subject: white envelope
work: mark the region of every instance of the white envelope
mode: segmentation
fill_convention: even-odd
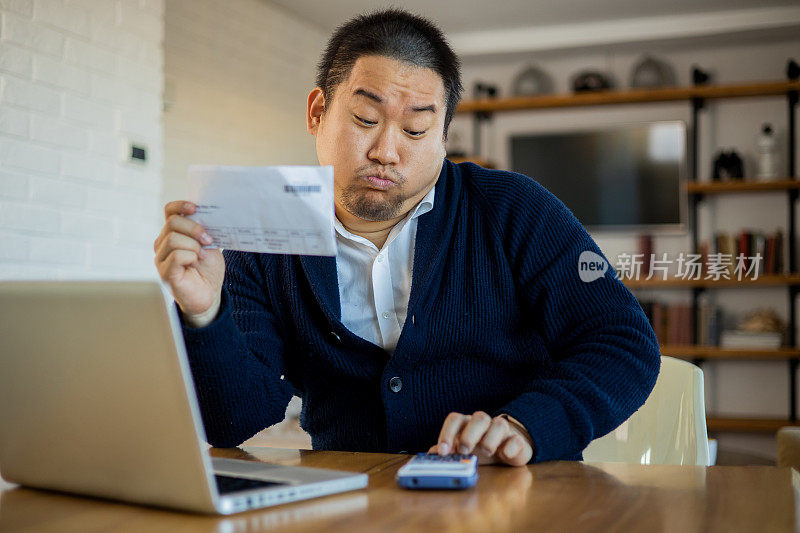
[[[334,227],[333,166],[280,166],[258,167],[228,166],[190,166],[188,200],[198,205],[196,212],[188,218],[204,226],[215,242],[210,247],[263,253],[336,256],[335,232]]]

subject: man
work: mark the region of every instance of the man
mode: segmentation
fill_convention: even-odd
[[[581,282],[578,265],[581,252],[601,252],[567,207],[529,177],[445,160],[446,134],[461,92],[459,63],[440,32],[432,23],[397,9],[356,17],[335,31],[318,66],[318,85],[307,97],[307,128],[315,137],[319,163],[334,166],[337,257],[259,254],[201,248],[212,241],[200,226],[186,218],[196,206],[176,201],[165,206],[166,223],[154,246],[160,276],[170,286],[178,307],[209,443],[232,447],[281,419],[293,393],[304,399],[300,425],[311,435],[313,448],[389,452],[477,453],[481,461],[521,465],[533,461],[580,458],[585,445],[619,425],[643,403],[654,384],[660,364],[656,338],[636,300],[610,272],[591,282]]]

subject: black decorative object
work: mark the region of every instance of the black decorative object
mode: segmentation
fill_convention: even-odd
[[[791,80],[798,80],[800,77],[800,66],[794,59],[790,59],[787,64],[787,77]]]
[[[597,71],[582,71],[573,78],[572,84],[574,92],[583,92],[610,89],[615,85],[610,74]]]
[[[743,163],[741,158],[736,151],[732,150],[729,152],[722,151],[718,153],[714,159],[712,178],[715,181],[731,179],[743,179]]]
[[[473,95],[476,100],[479,100],[483,98],[496,99],[499,93],[497,87],[497,86],[484,83],[479,81],[474,84],[473,89]],[[479,116],[484,119],[489,119],[492,115],[486,112],[478,112]]]
[[[498,90],[495,85],[491,85],[481,82],[476,82],[474,85],[474,96],[477,100],[483,97],[496,98],[498,94]]]
[[[692,67],[692,79],[694,85],[704,85],[710,81],[710,74],[696,66],[696,65]]]

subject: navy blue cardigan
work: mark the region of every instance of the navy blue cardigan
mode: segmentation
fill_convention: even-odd
[[[224,251],[226,271],[220,315],[204,328],[182,327],[208,442],[221,447],[236,446],[260,430],[281,421],[293,393],[304,399],[300,425],[311,435],[313,448],[375,452],[424,451],[436,443],[442,423],[449,412],[471,413],[480,409],[494,416],[506,412],[526,426],[537,448],[533,460],[580,459],[582,450],[593,439],[610,432],[643,404],[655,383],[660,362],[657,340],[639,304],[610,269],[602,278],[586,283],[579,278],[578,257],[585,249],[603,255],[589,235],[563,203],[528,176],[445,160],[438,180],[433,210],[419,217],[408,316],[393,355],[348,330],[342,323],[335,258]]]

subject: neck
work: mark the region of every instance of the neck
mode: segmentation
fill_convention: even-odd
[[[393,227],[405,217],[407,213],[402,214],[396,218],[384,221],[369,221],[356,217],[344,209],[337,206],[335,212],[337,217],[347,231],[365,238],[374,244],[379,249],[381,249]]]

